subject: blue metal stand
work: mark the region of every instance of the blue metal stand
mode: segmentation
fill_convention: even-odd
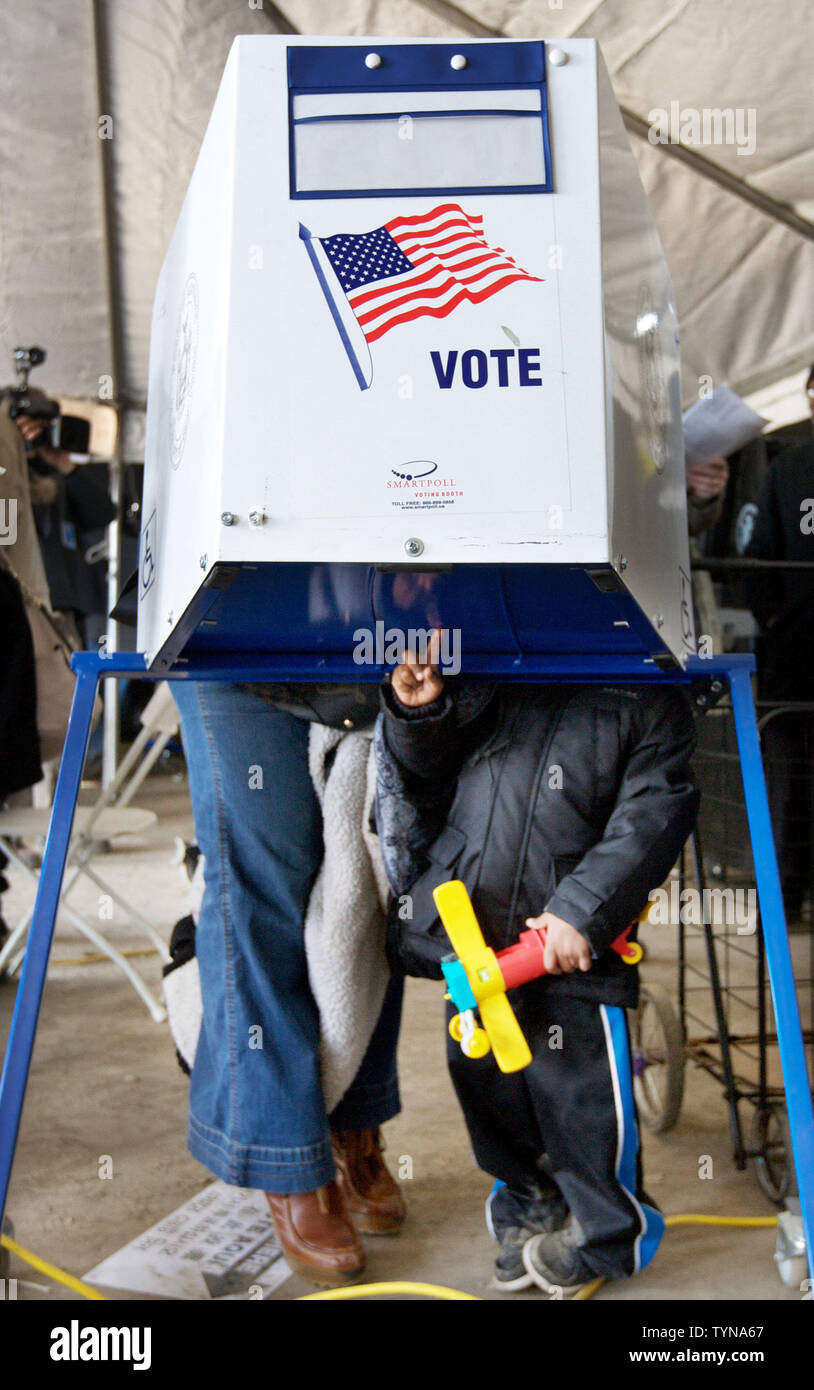
[[[689,684],[704,681],[729,684],[738,742],[755,871],[809,1264],[814,1277],[814,1115],[753,701],[750,678],[755,666],[752,657],[731,655],[706,660],[693,657],[685,670],[663,670],[640,657],[585,654],[581,656],[494,656],[478,663],[478,672],[505,680],[591,682],[617,681]],[[247,681],[296,679],[379,680],[379,668],[354,665],[350,656],[248,654],[242,657],[211,653],[192,658],[168,671],[147,671],[143,656],[80,653],[72,659],[77,678],[33,916],[0,1081],[0,1221],[4,1212],[65,866],[98,681],[106,677]]]

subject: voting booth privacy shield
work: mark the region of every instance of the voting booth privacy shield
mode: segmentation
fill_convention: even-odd
[[[615,652],[670,666],[694,651],[686,527],[677,330],[668,271],[601,55],[593,40],[460,43],[266,37],[235,40],[157,289],[152,329],[139,590],[139,648],[157,671],[195,653],[296,653],[318,671],[328,655],[353,651],[361,628],[425,625],[460,629],[465,670],[511,670],[530,653]]]

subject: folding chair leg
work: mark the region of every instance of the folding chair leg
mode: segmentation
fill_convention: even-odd
[[[9,963],[16,950],[21,939],[26,936],[34,909],[32,905],[14,928],[0,951],[0,975],[5,971],[12,977],[17,967],[14,962]],[[9,861],[36,885],[39,881],[39,872],[19,856],[13,847],[5,837],[0,837],[0,847]]]
[[[750,679],[747,671],[733,668],[729,674],[733,710],[741,764],[746,805],[775,1017],[780,1055],[809,1265],[814,1278],[814,1114],[781,889]]]
[[[129,805],[131,801],[163,753],[173,736],[170,732],[162,735],[155,735],[153,743],[141,763],[137,772],[128,784],[116,803],[119,808],[123,808]]]
[[[51,825],[43,858],[35,907],[0,1079],[0,1222],[4,1211],[26,1088],[62,882],[92,717],[98,674],[93,669],[80,671],[77,678],[55,794]]]
[[[68,882],[63,882],[57,914],[57,921],[61,913],[99,949],[113,961],[131,982],[156,1022],[166,1021],[166,1010],[124,955],[72,908],[67,905],[66,898],[83,873],[103,892],[109,895],[122,911],[130,916],[148,936],[162,958],[170,960],[167,944],[151,925],[87,866],[74,864]],[[24,959],[25,949],[18,949],[20,939],[25,934],[34,909],[30,909],[14,930],[0,952],[0,970],[8,962],[7,970],[10,977],[14,975]],[[39,881],[39,875],[19,858],[14,850],[4,844],[9,859],[35,882]],[[68,864],[73,856],[69,850]]]
[[[62,893],[61,904],[64,909],[66,899],[81,875],[85,875],[103,893],[109,896],[113,903],[146,934],[166,962],[170,959],[167,943],[150,923],[129,903],[114,890],[86,864],[77,867],[73,876]]]
[[[14,973],[15,967],[11,959],[16,953],[19,943],[25,936],[28,930],[33,909],[27,911],[25,915],[14,928],[0,951],[0,974],[7,972],[11,977]]]
[[[164,1022],[167,1016],[165,1008],[160,1004],[142,978],[126,958],[106,937],[66,904],[63,899],[58,910],[103,953],[124,973],[146,1005],[155,1022]]]

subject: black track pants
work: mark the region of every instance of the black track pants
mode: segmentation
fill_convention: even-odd
[[[548,989],[544,980],[526,985],[512,995],[512,1003],[533,1055],[530,1065],[508,1076],[499,1070],[492,1056],[470,1060],[450,1038],[448,1053],[450,1073],[467,1124],[478,1166],[519,1193],[538,1182],[543,1157],[585,1238],[580,1247],[585,1263],[598,1275],[615,1278],[633,1274],[650,1262],[664,1232],[663,1218],[642,1192],[638,1134],[633,1095],[630,1053],[625,1012],[619,1007],[580,1000]]]

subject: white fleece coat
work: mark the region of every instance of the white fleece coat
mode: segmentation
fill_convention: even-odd
[[[346,733],[318,724],[310,725],[309,756],[310,772],[323,812],[324,858],[309,899],[305,923],[305,943],[310,983],[320,1014],[322,1083],[327,1111],[331,1113],[350,1085],[360,1065],[380,1013],[389,976],[384,947],[387,884],[377,836],[368,829],[375,788],[375,765],[371,733]],[[333,761],[326,777],[326,762],[333,751]]]

